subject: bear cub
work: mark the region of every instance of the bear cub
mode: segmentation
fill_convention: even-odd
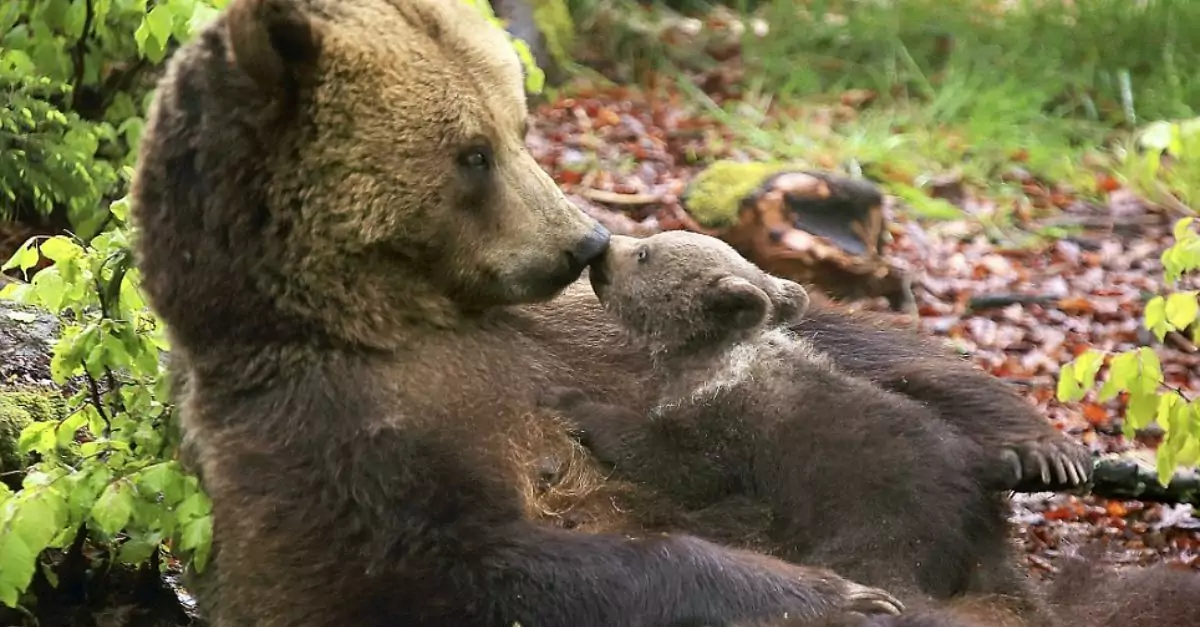
[[[662,396],[647,416],[569,388],[546,389],[540,402],[560,412],[586,447],[625,478],[679,495],[683,506],[698,508],[720,503],[725,497],[748,494],[766,501],[772,513],[772,531],[792,559],[823,565],[870,585],[890,586],[897,592],[945,598],[964,592],[978,575],[975,546],[983,546],[1004,528],[992,524],[979,447],[933,415],[923,404],[843,372],[813,345],[788,329],[808,311],[809,297],[800,285],[765,273],[717,238],[675,230],[640,239],[613,236],[608,253],[590,268],[590,282],[603,307],[652,354]]]

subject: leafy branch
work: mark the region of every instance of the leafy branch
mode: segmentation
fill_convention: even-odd
[[[1149,346],[1136,349],[1113,354],[1093,349],[1086,350],[1061,369],[1057,387],[1057,397],[1061,402],[1081,401],[1095,386],[1102,367],[1107,366],[1106,376],[1096,395],[1098,402],[1108,402],[1123,394],[1126,398],[1123,430],[1126,437],[1132,437],[1135,431],[1157,423],[1166,434],[1155,455],[1159,482],[1166,486],[1178,465],[1193,466],[1200,462],[1200,404],[1181,389],[1165,381],[1160,360]],[[1190,332],[1193,341],[1200,341],[1200,304],[1196,290],[1154,296],[1145,307],[1143,324],[1161,343],[1169,332]],[[1200,237],[1195,228],[1195,217],[1179,219],[1174,228],[1175,242],[1161,256],[1167,283],[1177,283],[1183,276],[1200,268]]]

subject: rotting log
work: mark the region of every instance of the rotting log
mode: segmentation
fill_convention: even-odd
[[[835,300],[885,297],[893,310],[916,313],[910,275],[890,262],[882,252],[889,233],[882,208],[884,194],[870,182],[800,169],[786,164],[725,162],[717,162],[697,175],[682,195],[682,205],[703,229],[729,243],[744,256],[767,271],[821,291]]]
[[[1103,457],[1097,460],[1094,467],[1092,494],[1105,498],[1166,503],[1181,503],[1200,507],[1200,472],[1195,468],[1178,468],[1166,486],[1159,483],[1152,450],[1139,450],[1133,452]]]

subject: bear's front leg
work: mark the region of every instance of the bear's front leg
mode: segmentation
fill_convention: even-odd
[[[1082,487],[1091,481],[1093,465],[1088,449],[1057,430],[1008,383],[972,365],[969,361],[951,354],[930,336],[885,326],[878,317],[865,314],[851,314],[828,307],[814,307],[791,328],[831,358],[841,370],[918,401],[935,410],[938,418],[954,426],[965,436],[980,444],[995,464],[986,487],[991,490],[1028,492],[1069,490]]]
[[[538,406],[555,411],[567,424],[568,431],[601,462],[614,466],[637,457],[639,444],[643,439],[649,423],[649,418],[623,407],[591,401],[581,389],[566,387],[549,387],[540,395],[537,402]]]

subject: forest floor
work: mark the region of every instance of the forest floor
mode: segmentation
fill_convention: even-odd
[[[1155,444],[1153,435],[1130,441],[1121,436],[1122,402],[1061,404],[1054,398],[1058,369],[1086,347],[1118,351],[1149,344],[1160,354],[1166,380],[1184,390],[1200,390],[1200,352],[1182,337],[1163,346],[1140,328],[1144,301],[1164,286],[1159,256],[1171,241],[1171,226],[1181,216],[1148,202],[1105,169],[1078,163],[1069,180],[1048,180],[1027,168],[1029,157],[1018,150],[1000,156],[982,177],[963,176],[955,167],[916,159],[912,150],[870,163],[878,181],[917,186],[940,207],[931,213],[888,194],[885,206],[893,237],[886,250],[894,262],[914,273],[921,329],[950,340],[987,371],[1018,384],[1055,426],[1100,454],[1134,449],[1148,452]],[[687,227],[689,221],[679,199],[689,180],[710,160],[792,158],[812,167],[853,174],[857,154],[898,138],[912,129],[877,123],[890,113],[870,110],[861,94],[847,93],[810,106],[800,105],[753,118],[712,108],[712,100],[678,92],[665,80],[656,87],[599,86],[602,82],[574,84],[537,107],[529,143],[538,159],[575,202],[616,230],[639,233]],[[1200,521],[1190,507],[1064,494],[1015,495],[1014,501],[1015,540],[1024,547],[1032,572],[1053,575],[1056,557],[1090,540],[1111,541],[1107,556],[1118,563],[1143,564],[1166,559],[1200,568]],[[783,149],[773,150],[762,129],[782,126],[793,129]],[[942,136],[923,130],[925,146],[964,143],[964,138],[945,128]],[[861,305],[882,310],[886,304],[870,302]],[[863,136],[864,126],[882,130]]]

